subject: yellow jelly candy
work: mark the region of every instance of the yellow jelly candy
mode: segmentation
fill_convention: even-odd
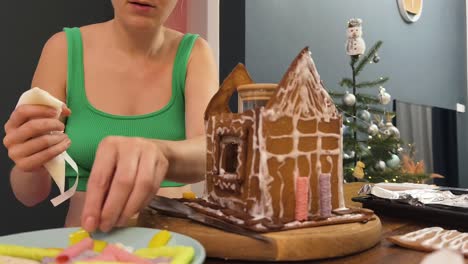
[[[79,231],[74,232],[69,235],[69,246],[74,245],[78,243],[84,239],[90,237],[89,233],[86,231],[82,229],[77,230]]]
[[[191,192],[184,192],[183,194],[183,198],[186,199],[192,200],[197,198],[196,197],[195,193]]]
[[[11,245],[6,245],[0,244],[0,256],[5,256],[23,258],[40,261],[46,257],[55,257],[60,254],[61,250],[55,249],[47,249],[41,248],[27,247]]]
[[[100,240],[94,240],[94,245],[93,249],[95,252],[99,252],[100,253],[106,248],[107,244],[107,242]]]
[[[171,236],[170,232],[166,230],[162,230],[155,235],[153,237],[148,244],[148,248],[158,248],[166,245],[170,239],[171,237]]]
[[[177,246],[173,247],[169,246],[164,246],[166,247],[161,247],[156,249],[152,248],[146,248],[137,250],[134,254],[138,256],[143,258],[152,259],[162,257],[167,257],[172,258],[171,264],[190,264],[195,255],[195,251],[193,247],[181,246]]]

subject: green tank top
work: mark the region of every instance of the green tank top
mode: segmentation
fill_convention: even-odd
[[[173,66],[172,87],[172,93],[169,103],[161,109],[152,113],[134,116],[124,116],[114,115],[100,111],[92,106],[87,98],[84,85],[83,49],[81,33],[79,28],[65,28],[68,48],[67,99],[67,104],[73,113],[66,121],[66,132],[72,142],[70,147],[67,151],[77,164],[79,169],[79,178],[78,191],[85,191],[90,172],[94,161],[97,148],[102,139],[108,136],[117,136],[138,137],[177,141],[185,139],[185,99],[184,95],[187,66],[190,55],[198,35],[186,34],[180,42]],[[74,182],[76,174],[67,164],[66,174],[70,187]],[[174,182],[164,181],[161,187],[176,187],[184,185]]]

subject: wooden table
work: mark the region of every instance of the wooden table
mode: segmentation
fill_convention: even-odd
[[[374,247],[366,251],[350,256],[327,260],[300,262],[280,262],[283,263],[296,263],[294,264],[305,263],[346,264],[360,264],[373,263],[380,264],[401,263],[410,264],[415,263],[419,264],[423,258],[428,254],[395,246],[385,239],[390,236],[403,234],[430,226],[421,223],[400,219],[392,218],[384,216],[379,216],[383,224],[382,237],[381,242]],[[350,198],[355,197],[362,184],[358,183],[351,184],[346,184],[344,188],[346,201],[348,206],[360,207],[361,204],[352,202]],[[231,260],[227,261],[216,259],[207,259],[205,263],[210,264],[234,264],[253,263],[251,262],[235,261]]]

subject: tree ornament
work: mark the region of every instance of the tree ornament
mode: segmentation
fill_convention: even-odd
[[[346,48],[347,55],[352,56],[358,56],[364,54],[366,49],[366,45],[364,40],[362,37],[362,20],[360,19],[352,19],[348,21],[347,37]]]
[[[379,63],[380,59],[380,58],[377,53],[375,53],[373,59],[371,60],[375,63]]]
[[[385,135],[390,136],[396,139],[400,139],[400,131],[393,125],[392,120],[394,116],[392,114],[388,113],[387,112],[386,118],[385,131],[387,131]]]
[[[378,128],[382,129],[383,128],[385,127],[384,121],[382,116],[378,115],[373,115],[374,123],[377,124]]]
[[[356,167],[354,169],[353,176],[359,179],[363,179],[365,175],[364,171],[365,165],[362,161],[358,161],[356,164]]]
[[[354,94],[351,94],[347,92],[343,97],[343,100],[342,100],[345,105],[350,107],[355,105],[356,103],[356,98]]]
[[[385,139],[389,138],[391,135],[391,134],[390,130],[385,128],[381,133],[382,137]]]
[[[384,171],[386,169],[386,165],[384,161],[381,160],[379,161],[375,164],[374,168],[379,171]]]
[[[389,128],[388,129],[390,133],[390,136],[394,137],[396,139],[400,139],[400,132],[397,127],[393,126]]]
[[[348,152],[350,153],[345,152],[343,155],[344,159],[353,159],[355,156],[355,152],[353,151]]]
[[[400,167],[400,162],[401,162],[399,157],[397,156],[399,155],[392,154],[390,159],[386,162],[387,167],[391,168],[392,169],[396,169]]]
[[[391,101],[391,95],[388,93],[387,93],[385,88],[381,87],[380,88],[379,96],[379,101],[382,105],[386,105],[390,103]]]
[[[358,114],[358,118],[366,122],[369,122],[371,118],[371,115],[369,111],[365,110],[360,110]]]
[[[343,129],[343,135],[345,136],[350,135],[352,134],[352,130],[349,126],[343,125],[342,131]]]
[[[368,133],[372,136],[376,136],[378,134],[379,130],[378,126],[374,124],[371,124],[368,129]]]

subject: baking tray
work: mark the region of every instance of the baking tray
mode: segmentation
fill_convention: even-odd
[[[407,201],[394,200],[384,199],[370,195],[365,196],[355,197],[351,201],[362,203],[363,207],[373,210],[378,215],[382,215],[404,219],[412,220],[416,222],[440,226],[446,228],[452,228],[460,230],[468,231],[468,208],[458,208],[441,205],[432,205],[412,204]],[[468,190],[464,189],[442,188],[440,189],[452,191],[456,195],[468,193]]]

